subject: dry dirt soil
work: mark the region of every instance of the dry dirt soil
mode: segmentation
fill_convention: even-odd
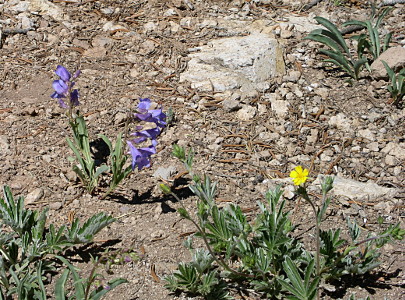
[[[95,244],[76,249],[71,257],[85,275],[92,268],[88,254],[130,248],[139,254],[139,261],[112,267],[113,274],[108,276],[125,278],[130,282],[120,286],[107,295],[106,299],[193,299],[186,295],[174,295],[164,288],[161,277],[171,273],[180,261],[188,261],[191,255],[182,244],[188,234],[196,230],[175,211],[180,204],[163,195],[156,186],[162,181],[152,175],[159,167],[174,168],[171,179],[185,170],[180,163],[170,155],[173,143],[194,148],[196,172],[208,175],[219,184],[218,201],[238,204],[253,216],[258,211],[257,200],[264,200],[263,193],[279,179],[287,178],[291,169],[299,164],[311,169],[312,179],[319,174],[339,175],[362,182],[373,181],[384,187],[397,188],[396,197],[358,200],[338,198],[332,202],[326,227],[345,227],[344,217],[350,215],[367,231],[378,230],[377,217],[384,216],[384,226],[403,221],[404,181],[404,161],[384,150],[389,143],[404,150],[404,110],[390,105],[385,81],[377,81],[365,74],[360,81],[350,83],[344,74],[335,69],[325,67],[316,51],[317,44],[303,40],[304,34],[293,30],[282,35],[287,72],[300,71],[299,80],[278,78],[271,82],[270,90],[258,93],[255,97],[242,99],[243,104],[258,109],[256,115],[248,121],[240,120],[235,112],[226,110],[222,105],[223,95],[216,93],[201,93],[190,88],[189,83],[179,83],[179,74],[187,68],[188,49],[203,45],[212,39],[224,36],[224,32],[214,26],[199,26],[203,21],[227,18],[245,20],[267,19],[281,24],[293,15],[305,16],[327,14],[337,23],[353,18],[371,15],[368,1],[323,1],[306,11],[299,1],[237,1],[157,0],[65,1],[52,1],[61,8],[62,17],[59,21],[46,14],[27,14],[33,25],[28,32],[18,33],[12,30],[3,34],[0,51],[0,128],[1,144],[0,185],[10,185],[15,195],[39,195],[28,207],[35,209],[51,206],[49,221],[55,224],[68,224],[73,215],[82,220],[102,211],[117,217],[117,221],[97,235]],[[175,113],[175,120],[162,133],[151,168],[133,172],[109,198],[99,200],[101,190],[92,195],[86,193],[72,171],[68,156],[72,155],[65,140],[71,133],[65,113],[51,97],[56,65],[62,65],[71,70],[81,69],[82,73],[77,82],[80,92],[81,112],[85,114],[97,159],[103,159],[97,134],[104,134],[113,139],[124,127],[126,114],[135,109],[139,98],[147,97],[160,104],[166,113],[170,107]],[[347,299],[353,292],[359,297],[369,296],[373,299],[403,299],[404,271],[403,249],[400,244],[391,244],[382,249],[381,266],[374,272],[356,280],[342,281],[333,293],[322,293],[322,299]],[[395,6],[395,11],[386,18],[383,28],[394,32],[392,45],[400,45],[404,38],[404,4]],[[0,12],[3,29],[17,29],[21,22],[16,12],[7,8],[7,1],[0,1],[3,6]],[[289,104],[287,114],[282,118],[272,110],[267,93],[280,93]],[[304,232],[313,225],[309,207],[302,202],[293,216]],[[193,212],[196,198],[184,191],[182,198],[186,207]],[[330,122],[331,117],[339,115],[347,118],[349,126],[337,127]],[[259,299],[256,293],[234,293],[236,299]],[[318,95],[304,86],[322,86]],[[289,200],[289,208],[297,207],[295,200]],[[190,16],[191,22],[180,22]]]

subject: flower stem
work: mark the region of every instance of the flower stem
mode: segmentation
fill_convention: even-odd
[[[320,223],[319,225],[320,220],[318,218],[317,210],[315,206],[312,201],[311,201],[307,195],[306,196],[301,195],[303,199],[307,201],[311,206],[314,212],[315,216],[316,223],[315,224],[316,246],[316,276],[320,276]],[[317,288],[317,300],[320,300],[319,288]]]

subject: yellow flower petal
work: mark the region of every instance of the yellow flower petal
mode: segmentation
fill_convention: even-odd
[[[302,167],[300,166],[296,166],[295,169],[290,172],[290,177],[292,178],[294,185],[300,185],[306,182],[307,178],[308,180],[309,170],[307,169],[302,169]]]
[[[292,178],[296,178],[298,175],[297,171],[293,170],[290,172],[290,177]]]

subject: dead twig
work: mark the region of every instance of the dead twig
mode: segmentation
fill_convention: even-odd
[[[323,1],[321,0],[314,0],[304,6],[302,10],[305,11],[309,10],[310,9],[314,6]]]
[[[363,29],[365,27],[358,25],[351,25],[353,26],[349,26],[344,28],[340,31],[342,35],[344,35],[358,31]]]

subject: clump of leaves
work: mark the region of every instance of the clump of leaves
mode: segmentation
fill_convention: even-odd
[[[187,263],[181,262],[177,271],[165,278],[167,283],[166,287],[173,291],[180,291],[202,295],[208,299],[212,292],[217,292],[229,298],[226,285],[238,284],[252,289],[263,297],[278,299],[282,298],[307,300],[319,298],[320,282],[332,282],[346,274],[363,274],[378,266],[379,249],[390,241],[403,239],[405,231],[399,228],[399,224],[389,226],[383,232],[374,235],[370,233],[365,239],[361,240],[361,229],[356,223],[348,220],[348,229],[351,240],[342,239],[340,229],[324,231],[317,226],[316,243],[315,251],[308,251],[294,233],[297,227],[292,224],[289,211],[285,210],[286,201],[282,197],[283,192],[279,187],[266,193],[266,203],[258,202],[260,212],[251,222],[239,206],[232,204],[222,208],[218,207],[215,201],[218,185],[207,176],[201,177],[193,173],[192,165],[194,153],[176,145],[173,154],[182,161],[192,178],[190,189],[198,198],[195,217],[184,207],[180,199],[165,185],[161,184],[162,191],[175,197],[181,205],[178,211],[182,217],[192,222],[197,227],[197,232],[193,237],[202,238],[206,247],[205,251],[196,252],[191,262]],[[306,192],[305,181],[307,174],[302,170],[295,175],[301,179],[296,194],[311,202],[315,213],[315,223],[319,225],[323,220],[331,199],[325,195],[333,188],[333,179],[329,177],[325,178],[322,188],[323,200],[321,206],[317,208]]]
[[[382,61],[383,64],[387,72],[390,82],[387,88],[391,95],[392,99],[394,105],[399,106],[399,105],[405,94],[405,68],[403,68],[396,74],[393,69],[391,69],[385,61]]]
[[[214,260],[209,251],[200,248],[195,250],[191,249],[192,253],[192,262],[186,263],[183,262],[179,264],[178,269],[173,274],[166,277],[165,279],[166,283],[165,287],[174,292],[179,290],[194,294],[198,294],[202,295],[207,299],[216,299],[220,300],[230,299],[229,294],[226,289],[226,284],[221,280],[219,278],[218,272],[212,264]]]
[[[305,39],[309,39],[321,43],[330,48],[330,50],[324,49],[318,49],[320,53],[325,55],[329,58],[323,61],[332,63],[345,71],[350,76],[356,80],[358,80],[360,72],[365,65],[370,70],[369,64],[381,55],[380,54],[388,48],[392,34],[390,33],[385,36],[384,43],[381,43],[379,32],[379,27],[384,17],[390,12],[391,8],[387,8],[374,20],[361,21],[353,20],[343,23],[344,27],[354,25],[367,29],[367,34],[363,33],[350,38],[357,41],[357,59],[355,59],[347,45],[345,40],[342,34],[334,24],[328,20],[319,16],[314,19],[327,29],[314,29]],[[367,58],[367,51],[372,56]]]
[[[55,299],[58,300],[74,299],[79,300],[97,300],[102,298],[107,293],[119,285],[128,281],[119,277],[104,283],[101,281],[105,278],[99,273],[97,273],[97,268],[99,264],[99,258],[92,258],[93,267],[88,277],[86,278],[82,278],[75,267],[65,258],[61,256],[55,256],[68,267],[63,272],[61,276],[57,281],[55,287]],[[67,283],[69,279],[69,275],[72,279],[73,283],[73,296],[66,296],[72,293],[67,290]]]
[[[89,136],[87,128],[86,123],[83,116],[79,116],[70,119],[70,125],[72,129],[73,135],[73,142],[68,136],[66,139],[69,146],[72,150],[76,157],[69,157],[68,159],[72,162],[78,161],[78,165],[73,165],[73,171],[77,174],[83,185],[89,193],[92,193],[94,189],[98,186],[99,179],[103,172],[109,172],[109,167],[106,165],[97,166],[90,149],[90,143]]]
[[[315,29],[307,36],[303,39],[308,39],[316,41],[328,46],[331,50],[323,49],[318,50],[320,53],[325,55],[329,58],[323,61],[332,63],[339,67],[345,71],[353,78],[356,80],[359,78],[359,74],[363,66],[367,63],[367,58],[359,56],[357,60],[353,57],[341,33],[335,25],[328,20],[319,16],[314,18],[319,24],[323,25],[327,29]]]
[[[344,23],[343,26],[349,26],[354,25],[363,28],[367,29],[367,34],[364,33],[350,37],[358,42],[357,53],[359,57],[363,57],[366,49],[372,56],[373,61],[378,58],[382,52],[386,51],[389,47],[389,44],[391,40],[392,33],[388,33],[384,38],[384,42],[382,44],[381,41],[379,32],[379,28],[383,19],[393,8],[385,8],[379,16],[374,20],[368,20],[364,21],[352,20]]]
[[[102,197],[104,198],[117,188],[117,187],[132,171],[132,165],[125,166],[127,161],[128,157],[125,153],[125,148],[123,144],[122,133],[119,133],[117,137],[116,142],[114,147],[109,139],[104,135],[99,135],[108,146],[110,151],[110,162],[112,174],[112,179],[111,177],[110,185],[108,189]]]
[[[103,228],[112,223],[115,219],[102,213],[93,216],[81,225],[77,217],[69,227],[63,225],[58,229],[51,223],[48,228],[45,227],[48,213],[47,207],[40,212],[24,208],[24,197],[14,198],[9,187],[5,186],[3,190],[3,198],[0,198],[0,225],[3,229],[0,233],[0,299],[11,299],[16,296],[20,299],[46,299],[46,294],[43,282],[45,273],[50,271],[55,270],[53,256],[63,254],[64,250],[74,245],[92,242],[96,234]]]

